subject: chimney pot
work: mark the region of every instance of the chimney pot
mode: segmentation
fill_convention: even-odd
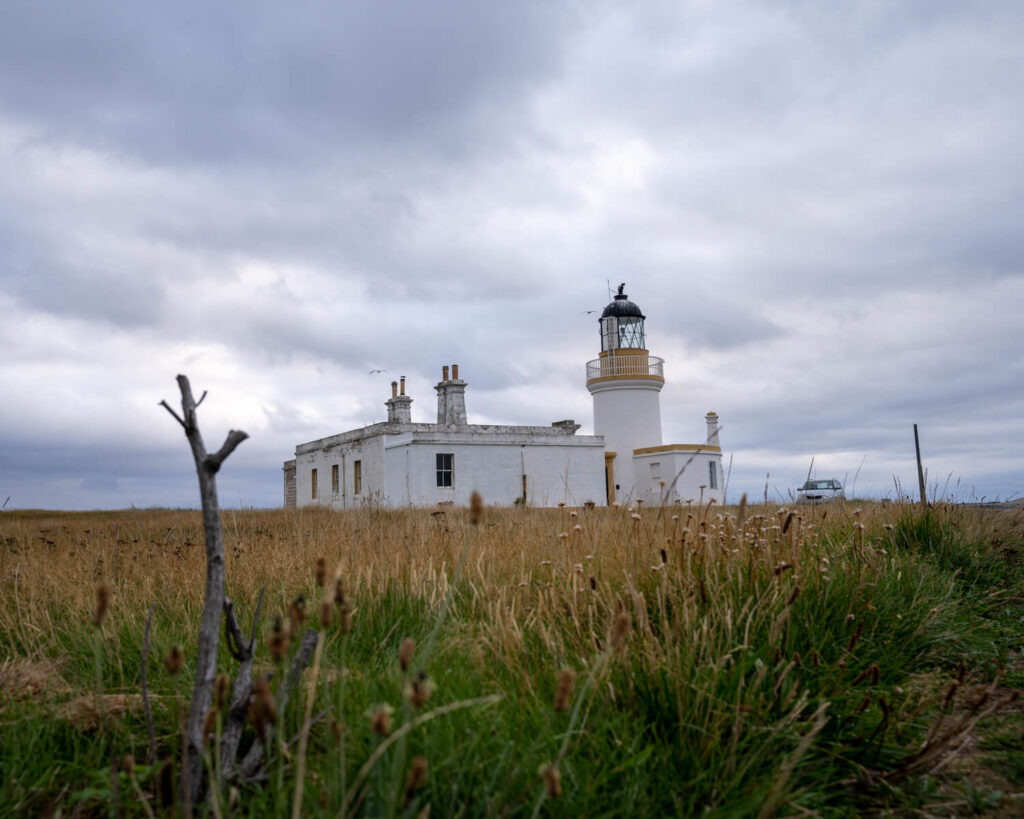
[[[452,380],[459,380],[459,364],[452,364]]]
[[[392,394],[392,398],[397,397],[397,389],[398,385],[396,381],[392,381],[391,384]]]
[[[405,376],[401,376],[400,381],[400,394],[404,396],[406,394],[405,389],[405,380],[406,380]]]
[[[449,369],[448,365],[444,365],[442,369],[442,381],[445,382],[449,381]]]

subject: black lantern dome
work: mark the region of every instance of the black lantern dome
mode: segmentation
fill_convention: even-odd
[[[605,308],[599,321],[603,352],[619,349],[645,349],[644,326],[645,317],[637,304],[630,301],[624,292],[625,284],[619,286],[613,301]]]

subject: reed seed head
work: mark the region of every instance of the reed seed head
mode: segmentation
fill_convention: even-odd
[[[335,605],[340,607],[344,605],[346,601],[344,593],[342,580],[340,576],[336,576],[334,584],[334,601]]]
[[[318,557],[316,564],[316,569],[315,578],[317,587],[321,588],[325,585],[326,579],[326,561],[324,557]]]
[[[214,701],[217,708],[222,708],[227,704],[231,681],[227,674],[222,673],[216,677],[214,691]]]
[[[403,809],[408,807],[412,802],[416,793],[422,786],[426,779],[428,767],[427,761],[424,756],[418,755],[412,760],[406,782]]]
[[[157,773],[157,788],[158,804],[165,809],[175,804],[177,791],[176,792],[174,773],[174,764],[171,759],[167,759],[160,767]]]
[[[543,778],[548,797],[553,799],[562,796],[561,774],[558,769],[553,765],[547,766],[542,766],[541,774]]]
[[[471,494],[469,507],[470,515],[470,523],[475,526],[479,524],[483,515],[483,501],[479,492],[475,491]]]
[[[554,702],[554,712],[564,712],[570,707],[575,678],[575,672],[569,669],[564,669],[558,672],[556,683],[556,690]]]
[[[274,617],[271,635],[268,641],[268,647],[274,662],[280,663],[284,658],[287,653],[290,643],[290,639],[288,634],[284,627],[282,618],[279,615]]]
[[[249,717],[262,743],[266,744],[266,729],[276,723],[277,717],[277,707],[267,682],[263,677],[257,677],[254,681],[250,698]]]
[[[216,730],[217,717],[219,712],[217,706],[215,705],[209,708],[205,716],[202,731],[203,744],[207,744],[213,741]]]
[[[165,668],[169,674],[173,676],[180,672],[184,664],[184,651],[180,645],[174,644],[164,659]]]
[[[351,628],[352,610],[348,603],[344,603],[339,608],[339,630],[341,634],[348,634]]]
[[[134,777],[134,769],[135,765],[133,755],[127,754],[122,757],[120,768],[130,777]]]
[[[415,641],[411,638],[406,637],[402,642],[399,648],[398,657],[400,667],[403,672],[407,672],[413,656],[415,651]]]
[[[325,599],[321,601],[319,622],[320,621],[321,628],[326,629],[330,626],[334,610],[333,604],[331,600],[325,598]]]
[[[624,610],[620,610],[616,615],[613,621],[610,637],[610,644],[613,649],[617,649],[624,645],[626,639],[631,625],[631,620],[629,614]]]
[[[394,709],[387,703],[376,706],[369,714],[370,718],[370,726],[372,731],[382,737],[386,737],[390,735],[391,731],[391,717]]]
[[[304,595],[299,594],[289,605],[288,612],[292,636],[296,636],[300,631],[307,618],[306,603]]]
[[[106,583],[101,583],[96,586],[95,593],[95,606],[93,622],[95,626],[101,627],[109,612],[112,596],[112,590],[110,585]]]
[[[403,692],[406,697],[414,708],[418,709],[422,707],[431,695],[435,687],[434,683],[423,670],[420,670],[414,678],[405,684]]]

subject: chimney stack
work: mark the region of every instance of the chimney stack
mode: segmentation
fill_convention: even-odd
[[[398,382],[393,381],[391,384],[392,390],[392,397],[385,402],[387,409],[387,419],[388,423],[411,423],[411,407],[412,399],[405,394],[405,377],[401,376],[401,395],[398,391],[399,387]]]
[[[438,405],[437,424],[447,426],[467,424],[467,420],[465,404],[465,393],[466,383],[459,378],[458,365],[456,364],[451,367],[453,377],[449,380],[449,369],[447,365],[443,366],[443,380],[435,386],[438,394]]]

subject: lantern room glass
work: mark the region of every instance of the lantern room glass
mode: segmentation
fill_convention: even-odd
[[[645,349],[644,319],[640,317],[626,316],[621,317],[609,316],[601,319],[601,347],[602,351],[617,349]]]

